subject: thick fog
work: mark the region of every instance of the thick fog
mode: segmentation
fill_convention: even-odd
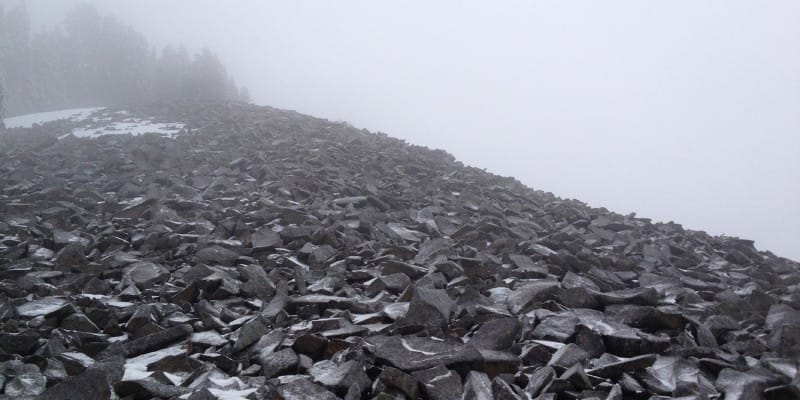
[[[675,220],[688,228],[754,239],[758,248],[800,260],[800,28],[800,1],[616,1],[612,2],[534,1],[482,2],[448,1],[217,1],[105,0],[94,2],[102,12],[109,12],[141,31],[156,45],[183,43],[193,50],[207,45],[218,53],[238,82],[249,87],[255,102],[337,120],[346,120],[358,127],[382,131],[416,144],[445,149],[464,162],[503,175],[511,175],[532,187],[622,212],[663,221]],[[36,26],[53,24],[76,2],[61,0],[29,0],[28,5]]]

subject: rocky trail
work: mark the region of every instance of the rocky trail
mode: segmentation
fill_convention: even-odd
[[[633,399],[800,399],[800,264],[756,249],[751,241],[683,229],[680,225],[622,215],[525,187],[516,181],[461,164],[445,152],[410,145],[393,138],[293,112],[234,103],[187,103],[94,112],[94,120],[61,120],[11,130],[0,160],[0,385],[3,399],[187,399],[191,400],[278,399],[471,399],[610,400]],[[158,123],[162,134],[123,135],[127,117]],[[117,128],[97,128],[112,121]]]

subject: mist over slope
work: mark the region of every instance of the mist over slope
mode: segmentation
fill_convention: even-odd
[[[696,397],[735,399],[796,398],[800,341],[800,265],[756,248],[751,241],[687,230],[674,223],[660,223],[590,207],[460,163],[445,152],[407,144],[401,140],[290,111],[230,102],[171,102],[122,110],[106,109],[83,118],[12,129],[0,161],[0,320],[0,348],[8,357],[0,366],[7,381],[4,394],[17,397],[107,399],[111,392],[135,398],[268,399],[402,398],[597,399]],[[171,134],[99,135],[80,139],[72,133],[131,118],[182,127]]]
[[[90,3],[77,4],[63,15],[59,23],[41,30],[33,28],[26,3],[22,1],[8,7],[0,1],[0,98],[7,115],[0,111],[0,118],[69,108],[137,104],[184,99],[205,99],[250,101],[248,89],[237,85],[236,81],[216,54],[207,48],[194,52],[181,45],[152,46],[143,34],[111,15],[101,13]]]

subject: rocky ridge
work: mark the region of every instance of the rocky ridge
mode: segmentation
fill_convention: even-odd
[[[755,248],[751,241],[683,229],[680,225],[621,215],[525,187],[516,181],[462,165],[447,153],[406,144],[400,140],[288,111],[231,103],[185,103],[128,109],[130,115],[185,126],[175,137],[115,135],[88,139],[65,135],[82,123],[66,120],[11,131],[0,164],[0,381],[4,398],[13,399],[469,399],[800,399],[800,265]]]

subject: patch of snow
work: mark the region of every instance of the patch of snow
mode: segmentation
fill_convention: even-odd
[[[237,377],[209,377],[209,380],[220,389],[227,389],[240,388],[245,387],[244,383]]]
[[[140,355],[126,360],[123,381],[128,381],[132,380],[143,379],[150,376],[153,372],[148,370],[148,365],[170,356],[185,354],[187,350],[186,350],[185,346],[179,345]]]
[[[70,133],[59,137],[62,139],[70,135],[80,138],[95,138],[105,135],[111,135],[130,134],[136,136],[144,134],[151,133],[172,137],[183,129],[185,125],[178,123],[158,123],[146,120],[135,118],[128,118],[123,122],[113,122],[96,127],[90,128],[79,128],[74,130]]]
[[[67,300],[59,297],[45,297],[43,298],[25,303],[17,307],[17,313],[19,316],[31,318],[46,315],[58,311],[67,304]]]
[[[8,128],[30,128],[35,124],[41,124],[64,119],[68,119],[74,121],[80,121],[87,120],[91,114],[104,108],[84,108],[82,109],[70,109],[24,115],[8,118],[4,120],[5,124]]]
[[[110,301],[106,302],[106,305],[110,307],[121,308],[125,308],[133,306],[137,305],[136,304],[131,302],[115,300]]]
[[[249,395],[256,392],[258,390],[255,388],[240,390],[225,390],[209,388],[208,390],[220,400],[247,400]]]
[[[151,133],[168,137],[172,137],[184,129],[184,124],[178,123],[167,123],[155,122],[151,120],[131,117],[128,111],[119,111],[98,113],[106,108],[95,108],[71,109],[23,115],[5,119],[6,126],[10,128],[30,128],[35,124],[40,124],[65,119],[75,122],[85,122],[85,127],[77,128],[58,137],[62,139],[71,135],[80,138],[95,138],[105,135],[112,135],[129,134],[134,136]]]

